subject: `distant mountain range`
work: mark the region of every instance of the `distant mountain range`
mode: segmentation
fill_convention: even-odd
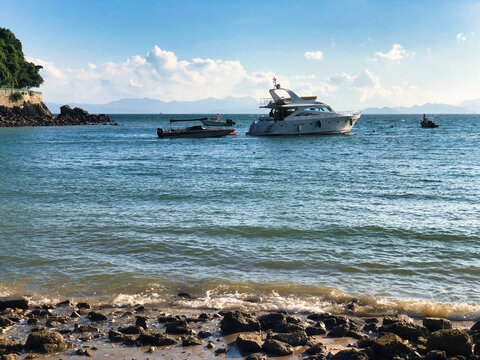
[[[169,101],[167,102],[159,100],[147,98],[130,98],[122,99],[103,104],[91,104],[69,103],[69,107],[79,107],[84,109],[91,113],[122,114],[157,114],[162,113],[197,114],[220,113],[255,113],[266,112],[258,108],[259,104],[257,100],[251,97],[240,97],[238,98],[229,96],[222,99],[210,98],[194,101]],[[53,113],[59,113],[61,104],[47,102],[46,105]]]
[[[251,97],[240,97],[238,98],[229,96],[222,99],[210,98],[194,101],[164,101],[147,98],[130,98],[122,99],[103,104],[87,104],[73,103],[67,104],[73,107],[80,107],[92,113],[123,114],[148,114],[169,113],[192,114],[225,113],[264,113],[266,110],[259,109],[258,101]],[[458,105],[438,104],[429,103],[422,105],[417,105],[409,107],[385,107],[379,108],[375,107],[367,108],[361,112],[364,114],[453,114],[480,113],[480,99],[474,100],[467,100]],[[47,102],[46,104],[53,113],[59,113],[61,104]]]

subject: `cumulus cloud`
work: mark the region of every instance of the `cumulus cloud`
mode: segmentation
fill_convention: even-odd
[[[408,51],[401,45],[399,44],[393,44],[392,49],[388,52],[385,53],[381,52],[376,52],[375,55],[382,58],[393,61],[400,61],[407,57],[414,56],[414,52]]]
[[[304,53],[304,56],[308,59],[317,60],[321,60],[323,59],[323,55],[322,51],[308,51]]]
[[[248,72],[238,60],[220,60],[196,58],[189,60],[179,60],[174,53],[156,46],[144,56],[136,55],[121,63],[88,64],[85,68],[69,69],[58,69],[53,62],[40,59],[29,59],[35,63],[43,66],[42,75],[45,80],[42,90],[49,101],[64,102],[77,102],[100,103],[128,97],[147,97],[165,100],[194,100],[210,97],[222,98],[228,95],[235,96],[251,96],[258,97],[263,96],[271,84],[271,80],[275,74],[271,72]],[[276,77],[284,83],[288,85],[288,78]]]

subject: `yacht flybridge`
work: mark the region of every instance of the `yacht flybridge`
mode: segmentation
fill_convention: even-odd
[[[260,116],[258,120],[252,123],[246,134],[254,136],[291,135],[322,134],[344,134],[349,132],[355,123],[361,116],[359,112],[336,112],[328,105],[317,100],[317,96],[299,96],[289,89],[283,88],[274,80],[274,88],[269,90],[272,99],[261,99],[260,108],[267,108],[271,109],[268,116]],[[287,94],[287,97],[281,95],[282,92]]]

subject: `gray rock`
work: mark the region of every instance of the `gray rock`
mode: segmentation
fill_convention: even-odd
[[[251,355],[247,356],[245,360],[267,360],[267,356],[265,354],[261,353],[255,353],[253,354],[249,354]]]
[[[142,329],[147,329],[147,322],[148,318],[143,316],[136,316],[136,321],[135,325],[144,328]]]
[[[329,358],[331,360],[369,360],[368,356],[364,353],[360,351],[353,349],[349,350],[343,350],[338,352]]]
[[[429,336],[426,345],[427,351],[438,350],[446,352],[447,356],[452,356],[459,355],[468,356],[473,354],[473,342],[471,337],[464,331],[456,329],[446,329],[444,330],[440,330],[433,333]]]
[[[322,354],[326,352],[327,348],[321,343],[316,343],[312,345],[305,350],[305,353],[309,355],[313,355]]]
[[[221,331],[225,334],[230,334],[240,332],[244,332],[259,331],[261,326],[259,321],[252,315],[244,313],[237,311],[229,311],[224,314],[222,321],[221,319],[220,325]]]
[[[175,320],[177,321],[167,323],[166,325],[165,332],[168,334],[174,334],[178,335],[185,334],[190,334],[191,330],[187,322],[183,320]]]
[[[238,347],[243,354],[248,354],[258,352],[262,350],[263,341],[262,337],[260,333],[242,333],[237,336],[236,343]]]
[[[344,323],[336,326],[328,333],[328,337],[335,338],[343,337],[347,336],[350,330],[350,326],[348,323]]]
[[[424,318],[423,321],[423,326],[429,330],[427,331],[433,332],[444,329],[452,329],[452,325],[450,321],[445,319],[439,318]]]
[[[137,326],[128,326],[126,327],[122,327],[117,330],[123,334],[130,335],[136,335],[141,334],[144,330],[144,328]]]
[[[84,302],[79,302],[81,303],[77,303],[76,307],[79,309],[90,309],[91,307],[88,303]]]
[[[258,321],[260,322],[262,330],[266,330],[275,328],[287,322],[287,318],[285,314],[281,313],[267,313],[269,314],[265,314],[258,317]]]
[[[262,347],[264,351],[272,355],[277,356],[284,356],[293,354],[293,349],[291,345],[282,342],[274,339],[267,339],[264,343]]]
[[[88,315],[89,320],[94,321],[104,321],[108,320],[107,316],[99,312],[91,311],[93,312],[89,312]]]
[[[414,324],[401,321],[391,323],[382,326],[378,329],[379,333],[392,333],[397,335],[406,340],[415,341],[420,337],[425,337],[427,333],[427,329],[425,327]]]

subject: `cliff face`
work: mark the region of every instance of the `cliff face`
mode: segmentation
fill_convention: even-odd
[[[110,119],[108,115],[93,115],[79,108],[72,109],[66,105],[61,107],[61,113],[55,117],[48,109],[43,102],[36,104],[26,102],[21,106],[10,107],[0,106],[0,127],[44,126],[58,126],[81,125],[111,124],[116,126],[116,122]]]

